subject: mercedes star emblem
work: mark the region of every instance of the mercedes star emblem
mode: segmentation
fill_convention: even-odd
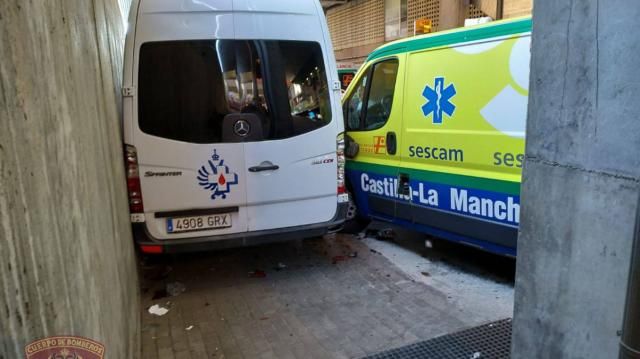
[[[250,125],[247,121],[243,120],[238,120],[234,125],[234,130],[235,134],[241,137],[245,137],[249,134],[250,130]]]

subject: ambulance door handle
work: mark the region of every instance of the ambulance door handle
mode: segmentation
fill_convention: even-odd
[[[391,131],[386,133],[386,147],[387,153],[391,155],[395,155],[396,153],[397,145],[396,136],[395,132]]]

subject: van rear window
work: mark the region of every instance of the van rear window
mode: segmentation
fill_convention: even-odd
[[[175,140],[197,143],[211,143],[266,140],[288,138],[312,131],[331,122],[331,110],[327,77],[320,46],[313,42],[262,40],[194,40],[188,41],[153,42],[143,44],[140,51],[138,87],[138,123],[141,130],[147,134]],[[245,133],[246,126],[237,127],[234,132],[234,124],[240,119],[246,119],[250,133]]]

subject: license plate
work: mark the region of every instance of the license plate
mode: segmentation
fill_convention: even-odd
[[[231,215],[227,213],[228,214],[215,214],[211,215],[187,217],[173,218],[167,218],[166,223],[168,233],[172,233],[213,229],[226,228],[231,227]]]

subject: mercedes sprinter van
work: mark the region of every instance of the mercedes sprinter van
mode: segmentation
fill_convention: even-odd
[[[131,218],[136,241],[143,253],[161,253],[247,245],[270,241],[321,235],[340,226],[345,216],[347,197],[344,184],[343,123],[340,101],[340,84],[324,14],[318,0],[257,1],[253,0],[141,0],[133,3],[126,43],[123,85],[123,126]]]

